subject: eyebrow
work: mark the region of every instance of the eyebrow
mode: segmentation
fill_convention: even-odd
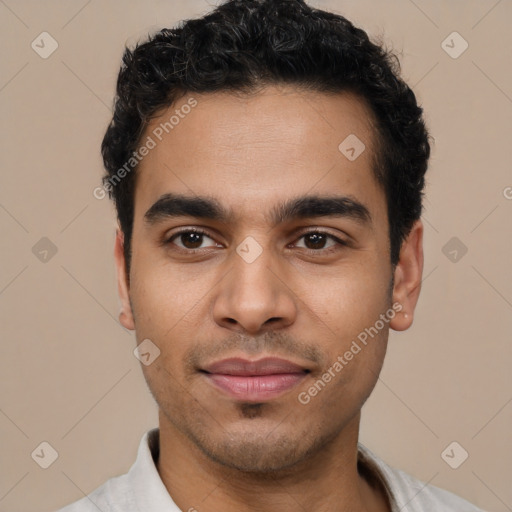
[[[372,225],[372,217],[368,208],[363,204],[351,196],[329,196],[308,195],[290,199],[272,208],[269,218],[274,226],[290,220],[323,217],[342,217],[351,219],[362,225]],[[230,223],[234,221],[235,216],[232,210],[224,207],[218,200],[212,197],[200,196],[190,196],[179,194],[168,193],[161,196],[145,213],[144,220],[147,225],[151,226],[170,218],[181,217],[188,217]]]

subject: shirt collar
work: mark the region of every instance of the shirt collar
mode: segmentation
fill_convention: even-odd
[[[155,463],[158,459],[159,453],[159,429],[155,428],[145,433],[142,438],[139,446],[136,460],[128,472],[129,487],[138,509],[142,512],[146,512],[149,510],[156,512],[181,512],[170,496],[160,477]]]

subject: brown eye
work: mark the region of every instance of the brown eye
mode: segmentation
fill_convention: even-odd
[[[310,249],[321,249],[325,248],[325,245],[328,239],[327,235],[323,234],[315,233],[311,233],[303,236],[305,243],[306,247]]]
[[[212,241],[214,246],[216,245],[212,238],[207,235],[207,233],[199,230],[194,230],[190,229],[188,230],[184,230],[174,234],[166,241],[166,244],[174,244],[179,248],[185,250],[195,250],[205,248],[200,246],[204,243],[205,239],[208,239]]]
[[[314,231],[310,231],[301,235],[299,239],[304,239],[304,248],[311,252],[316,252],[320,253],[322,252],[327,253],[338,250],[340,245],[343,246],[349,245],[342,240],[326,232],[315,230]],[[300,247],[302,246],[298,245],[296,246]]]

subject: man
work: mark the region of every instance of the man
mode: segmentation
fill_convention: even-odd
[[[203,18],[191,20],[174,29],[165,29],[131,51],[127,49],[118,80],[114,116],[103,141],[102,152],[107,172],[103,186],[115,201],[119,222],[115,245],[122,325],[135,331],[145,379],[159,407],[159,427],[143,435],[136,461],[128,474],[113,479],[63,511],[306,511],[310,512],[445,511],[469,512],[480,510],[451,493],[423,483],[387,465],[358,441],[361,408],[376,384],[386,351],[389,329],[406,330],[411,324],[420,289],[423,266],[421,200],[430,149],[428,133],[413,93],[400,78],[397,61],[343,17],[309,7],[303,0],[230,0]]]

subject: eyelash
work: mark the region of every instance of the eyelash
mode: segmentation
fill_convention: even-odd
[[[311,234],[324,235],[333,240],[338,244],[325,249],[319,249],[317,250],[313,249],[301,248],[310,254],[317,255],[321,255],[330,254],[340,250],[340,246],[349,246],[349,243],[325,231],[318,229],[312,229],[301,234],[300,234],[297,240]],[[192,233],[205,236],[213,239],[208,232],[197,228],[187,228],[174,233],[168,238],[163,241],[163,245],[167,246],[173,243],[173,240],[183,234]],[[204,249],[184,249],[180,247],[176,247],[176,250],[189,254],[191,254],[202,251]]]

